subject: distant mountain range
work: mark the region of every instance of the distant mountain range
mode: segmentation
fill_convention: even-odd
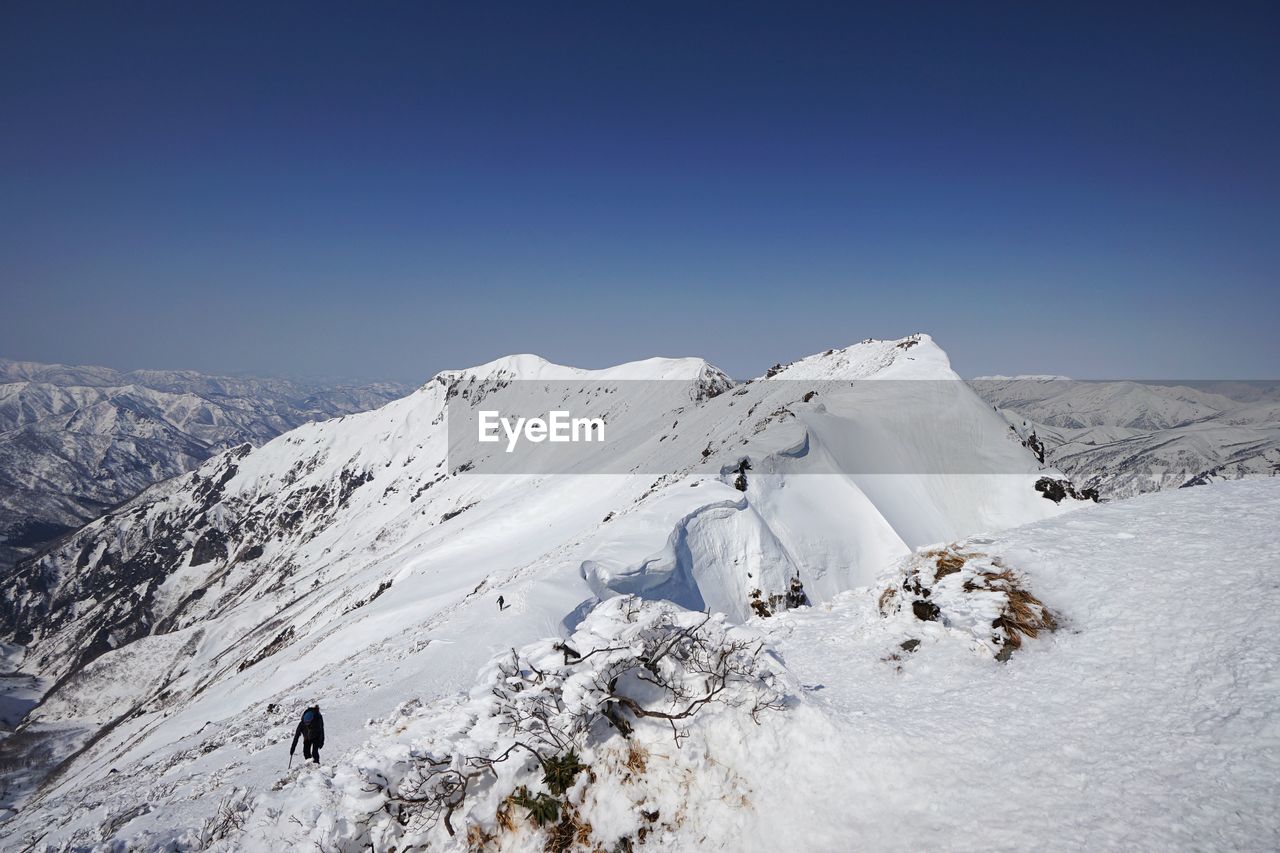
[[[1020,438],[1043,452],[1044,462],[1062,471],[1080,488],[1096,488],[1103,498],[1122,498],[1138,494],[1211,482],[1280,474],[1280,384],[1255,382],[1169,384],[1126,381],[1079,381],[1056,377],[988,377],[969,381],[972,388],[1003,414]]]
[[[256,446],[301,424],[376,408],[407,393],[408,388],[392,383],[328,385],[279,379],[216,376],[189,371],[119,371],[103,367],[35,363],[0,359],[0,571],[57,537],[98,516],[152,484],[189,471],[221,450],[247,443]]]

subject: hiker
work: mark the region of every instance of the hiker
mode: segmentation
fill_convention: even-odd
[[[504,601],[504,597],[500,594],[497,599],[497,604],[500,611],[505,609]]]
[[[294,755],[299,737],[303,739],[304,759],[308,758],[319,764],[319,750],[324,746],[324,723],[318,705],[306,709],[295,731],[295,735],[290,750],[290,757]]]

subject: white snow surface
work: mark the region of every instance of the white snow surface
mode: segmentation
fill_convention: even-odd
[[[390,762],[407,737],[458,737],[431,721],[453,713],[493,657],[549,638],[599,636],[608,608],[631,596],[692,612],[704,607],[772,644],[783,660],[775,675],[789,697],[758,724],[728,708],[694,727],[678,751],[664,726],[636,728],[656,767],[645,797],[677,798],[689,811],[677,821],[675,799],[660,808],[650,841],[658,849],[774,849],[790,840],[808,849],[845,849],[850,834],[894,847],[913,827],[876,824],[878,777],[906,775],[898,815],[934,806],[906,790],[910,769],[860,764],[859,754],[895,756],[890,745],[952,756],[948,744],[920,743],[912,726],[942,725],[921,717],[881,743],[859,742],[849,722],[865,716],[873,731],[886,731],[904,684],[921,683],[919,698],[940,709],[969,684],[985,684],[990,726],[1017,706],[996,688],[1074,635],[1075,620],[1094,617],[1053,600],[1035,560],[1025,568],[1036,592],[1072,626],[1047,641],[1029,641],[1007,666],[931,626],[873,616],[868,591],[881,574],[919,547],[1049,519],[1073,509],[1034,492],[1044,473],[999,416],[974,394],[936,410],[936,386],[925,381],[913,406],[886,412],[843,404],[838,394],[798,400],[797,383],[770,380],[735,386],[700,359],[656,359],[596,372],[556,366],[534,356],[513,356],[468,371],[446,371],[419,391],[375,411],[297,429],[244,456],[219,457],[194,474],[158,485],[115,514],[88,525],[38,568],[55,583],[52,600],[72,603],[38,626],[22,660],[24,673],[58,685],[28,719],[25,733],[55,732],[78,751],[0,830],[37,850],[132,844],[145,849],[203,846],[202,827],[233,794],[251,820],[233,848],[301,844],[300,832],[334,850],[363,836],[357,766]],[[447,471],[444,405],[450,393],[499,394],[509,379],[662,379],[665,397],[645,400],[653,442],[639,447],[672,471],[655,481],[651,475],[473,476]],[[772,380],[955,379],[944,354],[926,335],[832,350],[774,371]],[[104,555],[116,565],[153,550],[167,522],[192,506],[202,515],[184,542],[168,540],[182,562],[171,572],[139,584],[145,624],[165,631],[137,633],[118,590],[89,591]],[[282,773],[297,714],[320,703],[327,722],[326,767]],[[760,622],[752,616],[751,593],[776,597],[796,575],[817,607]],[[636,830],[633,803],[604,786],[588,808],[593,825],[618,834]],[[972,474],[858,474],[857,455],[893,456],[906,471],[963,459]],[[1056,533],[1070,548],[1100,548],[1083,524],[1104,510],[1093,507],[1067,516]],[[997,812],[1011,789],[1027,786],[993,770],[967,780]],[[225,555],[192,565],[191,542],[217,529],[229,538]],[[928,641],[898,670],[882,660],[911,631]],[[104,631],[112,648],[78,669],[72,664],[87,638]],[[224,471],[229,479],[206,512],[198,497]],[[618,757],[616,743],[583,744],[605,763]],[[857,697],[884,702],[883,730]],[[353,473],[367,479],[314,509]],[[749,459],[745,492],[733,487],[737,463]],[[1054,684],[1060,701],[1085,668]],[[509,849],[541,844],[533,830]]]
[[[582,755],[597,773],[570,793],[603,849],[647,826],[646,850],[888,850],[1275,849],[1280,842],[1280,675],[1280,482],[1237,481],[1144,496],[957,543],[978,562],[1000,561],[1054,611],[1060,623],[999,663],[948,602],[940,622],[921,622],[907,611],[883,617],[876,603],[920,558],[907,558],[888,568],[876,585],[845,591],[827,602],[734,627],[720,618],[711,623],[716,634],[760,639],[766,649],[761,677],[786,700],[754,721],[741,707],[714,707],[690,725],[679,749],[666,725],[638,725],[630,741],[609,733],[583,740]],[[81,791],[84,804],[50,803],[42,815],[54,838],[158,794],[157,810],[125,824],[138,842],[180,848],[205,846],[200,827],[175,832],[171,810],[184,796],[240,804],[244,828],[209,845],[223,850],[383,850],[405,841],[443,850],[468,850],[464,831],[451,838],[439,827],[415,837],[390,818],[372,780],[402,784],[413,766],[453,751],[490,754],[506,742],[491,711],[505,651],[495,656],[468,691],[427,703],[368,710],[375,718],[345,734],[333,726],[335,758],[321,767],[263,767],[249,788],[232,788],[225,776],[183,773],[184,755],[169,756],[167,769],[125,772]],[[538,785],[535,769],[514,759],[455,816],[454,823],[494,830],[489,850],[541,850],[546,834],[524,818],[500,832],[492,815],[516,784]],[[637,630],[618,617],[628,598],[599,605],[569,639],[579,651],[626,644]],[[294,715],[259,713],[256,732],[239,732],[240,749],[284,758],[283,738]],[[581,684],[591,667],[558,667],[559,656],[544,639],[521,651],[552,679]],[[702,617],[661,602],[645,606],[696,622]],[[625,764],[632,748],[646,757],[640,772]],[[900,644],[920,640],[912,653]]]
[[[961,543],[965,550],[995,557],[1016,570],[1063,623],[1057,631],[1029,641],[1003,665],[971,641],[967,626],[881,616],[875,605],[880,586],[846,591],[830,602],[736,628],[763,637],[777,653],[775,682],[792,701],[756,723],[739,710],[706,715],[679,750],[662,725],[641,729],[632,738],[648,753],[647,770],[633,778],[617,766],[628,745],[616,734],[592,750],[603,776],[582,795],[583,810],[605,848],[652,811],[664,816],[651,841],[657,849],[780,850],[1275,849],[1280,842],[1280,641],[1280,482],[1230,483],[1139,498]],[[360,827],[386,820],[363,787],[370,772],[393,773],[413,750],[443,750],[485,728],[490,673],[467,700],[403,709],[371,725],[369,741],[331,769],[306,770],[256,804],[234,846],[268,850],[316,841],[322,849],[359,849]],[[585,650],[623,637],[615,611],[594,614],[574,640]],[[510,835],[506,849],[540,849],[543,836],[526,824]],[[429,840],[441,849],[467,849],[439,832]],[[913,654],[899,648],[906,637],[922,640]],[[902,569],[894,568],[885,581],[896,585]]]

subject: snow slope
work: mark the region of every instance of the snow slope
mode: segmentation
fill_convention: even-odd
[[[849,803],[866,803],[850,819],[849,832],[876,850],[946,846],[953,849],[1274,849],[1280,841],[1280,589],[1279,481],[1269,479],[1144,496],[966,543],[1024,572],[1032,590],[1059,615],[1060,630],[1024,644],[1005,667],[997,666],[933,622],[878,620],[869,597],[850,592],[827,608],[785,615],[773,633],[793,675],[823,688],[811,694],[841,734],[843,755],[860,757],[846,774]],[[923,639],[915,655],[894,646],[905,635]],[[887,667],[882,659],[895,653],[904,660]]]
[[[53,687],[16,735],[0,743],[0,759],[62,764],[35,790],[35,777],[19,780],[9,797],[25,806],[7,830],[20,835],[49,830],[45,843],[169,837],[201,824],[218,805],[211,792],[262,791],[275,783],[296,709],[318,701],[326,711],[330,754],[342,755],[362,741],[364,721],[414,699],[429,701],[465,690],[491,655],[549,636],[568,636],[583,626],[601,601],[631,594],[748,619],[755,599],[776,609],[796,576],[815,602],[867,582],[917,545],[1058,515],[1071,507],[1046,501],[1032,486],[1043,471],[997,415],[958,381],[942,352],[926,335],[827,351],[737,387],[700,359],[656,359],[602,371],[577,371],[523,355],[440,375],[414,394],[371,412],[298,428],[255,450],[229,450],[188,475],[158,485],[110,515],[92,523],[21,573],[0,601],[9,639],[27,647],[22,669]],[[591,404],[633,432],[622,473],[474,474],[449,444],[446,405],[519,404],[530,382],[642,380],[641,396],[600,394]]]
[[[964,625],[881,615],[876,605],[881,587],[848,591],[826,604],[751,623],[781,656],[774,684],[791,692],[790,703],[757,725],[744,714],[722,711],[695,726],[679,750],[660,725],[637,731],[628,748],[617,734],[594,746],[593,759],[607,770],[581,794],[582,813],[603,846],[647,823],[642,813],[666,815],[652,832],[657,849],[791,850],[1274,849],[1280,841],[1280,562],[1280,480],[1228,484],[1142,497],[960,544],[1014,568],[1059,617],[1060,630],[1029,641],[1004,666],[980,651]],[[411,745],[443,751],[451,740],[441,717],[458,711],[447,704],[409,708],[371,726],[370,741],[333,772],[308,770],[249,809],[245,831],[228,844],[266,850],[313,839],[325,849],[356,849],[361,827],[379,826],[378,799],[361,786],[375,767],[390,773]],[[638,744],[648,758],[635,779],[611,763]],[[513,849],[540,849],[538,832],[523,824],[510,833]],[[603,618],[591,626],[601,642],[617,643],[620,632]],[[440,832],[426,837],[443,849],[466,849]],[[492,703],[482,680],[471,703]],[[897,586],[903,570],[895,568],[881,584]],[[594,648],[589,637],[576,636],[578,648]]]
[[[578,776],[567,794],[582,849],[759,850],[1275,849],[1280,840],[1280,552],[1280,481],[1261,479],[1148,495],[957,543],[949,553],[967,555],[964,567],[932,583],[943,617],[924,622],[907,609],[884,608],[885,593],[934,563],[936,549],[902,559],[871,586],[844,592],[827,602],[735,627],[714,620],[707,630],[717,643],[733,638],[766,650],[735,689],[773,701],[756,716],[743,703],[719,703],[685,726],[678,746],[665,722],[638,719],[629,739],[606,727],[581,734],[578,754],[595,772]],[[226,794],[220,802],[238,816],[230,827],[215,821],[181,832],[159,830],[149,841],[222,850],[360,849],[541,850],[550,835],[505,798],[522,785],[539,790],[541,772],[530,759],[502,761],[453,814],[454,837],[440,823],[398,818],[393,796],[413,791],[421,769],[451,754],[493,754],[508,743],[495,690],[512,684],[511,651],[495,656],[468,693],[426,704],[410,701],[369,720],[358,744],[330,765],[270,773],[273,784]],[[949,581],[996,569],[1012,574],[1051,608],[1059,628],[1024,640],[1007,662],[1001,664],[968,614],[990,603],[984,594],[942,589]],[[665,605],[615,598],[596,607],[568,641],[579,652],[628,648],[669,611],[678,624],[699,625],[702,617]],[[599,687],[591,674],[609,669],[599,659],[572,663],[547,639],[520,650],[528,691],[557,690],[568,716]],[[67,822],[107,820],[138,782],[136,773],[95,786],[90,812]],[[131,828],[167,824],[125,811]],[[206,778],[203,790],[230,790],[222,779]],[[264,738],[281,737],[287,715]]]

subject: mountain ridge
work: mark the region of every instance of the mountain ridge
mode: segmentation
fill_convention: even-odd
[[[1192,386],[1112,380],[1080,381],[1049,378],[990,378],[968,381],[977,393],[999,410],[1022,440],[1040,448],[1047,462],[1059,468],[1080,487],[1097,489],[1105,498],[1119,498],[1162,489],[1187,487],[1215,481],[1280,474],[1280,403],[1275,402],[1275,390],[1258,383],[1239,388],[1237,383],[1225,383],[1235,396]]]
[[[404,389],[391,383],[329,387],[296,383],[289,380],[214,376],[188,371],[131,371],[0,360],[0,572],[47,541],[69,532],[137,494],[150,484],[187,471],[223,448],[247,442],[259,444],[306,421],[333,417],[378,405],[400,395]]]
[[[925,335],[829,350],[740,385],[700,360],[646,362],[581,374],[569,384],[518,381],[513,362],[499,360],[478,371],[443,371],[412,394],[374,410],[301,426],[258,447],[227,449],[188,474],[162,482],[23,565],[0,598],[0,619],[24,673],[41,680],[44,695],[10,748],[53,749],[63,768],[36,795],[42,800],[91,780],[104,767],[149,760],[210,722],[227,731],[299,688],[318,695],[339,725],[366,703],[403,701],[402,685],[428,679],[440,691],[465,682],[497,641],[514,642],[569,629],[598,601],[635,592],[744,619],[783,601],[796,582],[817,602],[873,577],[890,560],[925,542],[1056,515],[1078,502],[1047,502],[1033,487],[1044,470],[989,407],[956,381],[944,353]],[[460,451],[448,434],[447,408],[543,406],[530,392],[579,393],[633,439],[621,473],[468,475],[477,446]],[[864,473],[859,460],[897,453],[910,462],[899,475]],[[344,675],[383,671],[370,695],[357,698]],[[501,640],[486,626],[499,590],[507,599]],[[972,474],[930,473],[957,454],[968,454]],[[557,373],[547,362],[520,359],[522,370]],[[682,376],[649,382],[612,379],[618,375]]]

